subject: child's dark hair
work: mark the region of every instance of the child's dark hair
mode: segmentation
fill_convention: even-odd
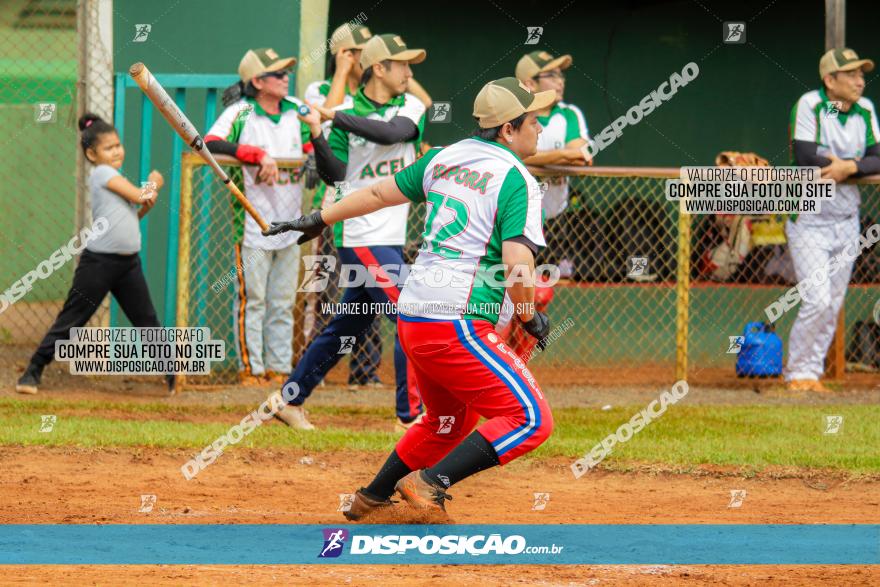
[[[84,152],[95,146],[100,136],[107,133],[116,133],[115,127],[105,121],[100,117],[91,113],[87,113],[78,120],[78,126],[81,132],[81,146]]]

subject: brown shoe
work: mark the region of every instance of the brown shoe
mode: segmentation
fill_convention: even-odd
[[[264,378],[265,382],[273,386],[280,386],[287,382],[288,376],[287,374],[270,370],[265,373]]]
[[[808,380],[808,390],[814,392],[828,394],[833,393],[831,389],[827,388],[821,381],[817,380]]]
[[[392,506],[394,502],[389,499],[382,501],[376,500],[365,495],[362,488],[356,492],[351,507],[348,511],[344,511],[343,514],[348,520],[355,521],[359,521],[373,514],[377,511]]]
[[[453,498],[445,492],[444,488],[434,485],[425,480],[421,470],[412,472],[404,477],[396,484],[395,488],[409,505],[419,510],[432,510],[446,514],[445,501]]]
[[[789,381],[787,389],[793,392],[807,392],[826,393],[824,394],[832,393],[832,391],[826,387],[818,380],[806,379],[796,379]]]
[[[250,387],[261,387],[265,385],[266,381],[262,375],[254,375],[247,371],[239,372],[239,384],[243,386]]]

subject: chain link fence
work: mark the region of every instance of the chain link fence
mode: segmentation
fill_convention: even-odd
[[[689,300],[689,373],[696,382],[735,383],[736,345],[732,337],[745,336],[747,323],[760,322],[771,323],[766,309],[798,282],[786,242],[785,229],[786,217],[691,215],[691,240]],[[854,264],[835,340],[828,355],[826,374],[839,380],[847,370],[849,380],[857,381],[861,377],[852,373],[876,373],[878,365],[878,327],[875,322],[874,306],[880,296],[880,247],[875,246],[862,252]],[[880,185],[859,179],[862,204],[860,211],[862,234],[880,219]],[[787,358],[791,329],[799,310],[799,305],[781,313],[772,326],[783,342],[783,357]],[[779,310],[770,310],[771,315],[776,316]]]
[[[18,0],[0,4],[0,128],[4,129],[3,156],[0,160],[0,177],[9,201],[0,219],[0,291],[0,363],[3,386],[11,388],[61,307],[69,289],[77,258],[56,256],[50,263],[50,257],[91,221],[85,185],[85,168],[78,142],[77,118],[87,109],[112,119],[112,72],[107,29],[101,33],[99,2],[80,0]],[[106,324],[108,313],[106,299],[89,325]]]
[[[529,366],[545,385],[664,384],[686,372],[689,378],[710,384],[734,384],[736,355],[730,352],[730,337],[743,334],[746,323],[767,320],[764,309],[795,283],[790,264],[786,265],[783,219],[679,215],[678,205],[665,200],[665,178],[678,177],[678,169],[626,168],[594,168],[568,178],[571,204],[563,213],[546,221],[545,232],[548,245],[536,262],[556,265],[562,274],[547,310],[553,324],[569,324],[548,352],[535,354]],[[181,263],[187,286],[180,288],[178,325],[207,326],[233,350],[232,312],[235,266],[231,226],[232,212],[225,189],[195,156],[186,155],[182,203],[190,208],[182,210]],[[859,352],[858,323],[871,323],[874,303],[880,293],[880,257],[874,248],[858,259],[846,301],[844,339],[849,367],[868,371],[877,360]],[[378,316],[372,333],[358,341],[365,356],[346,358],[327,376],[329,384],[369,383],[362,367],[376,367],[375,355],[381,356],[376,374],[385,385],[393,385],[393,325]],[[298,293],[295,318],[294,357],[298,356],[331,316],[321,313],[321,303],[338,301],[342,291],[332,287],[322,293]],[[418,250],[424,219],[424,206],[412,206],[404,258],[411,263]],[[721,268],[719,248],[730,242],[740,226],[749,247],[742,257]],[[215,367],[211,377],[191,379],[191,383],[223,384],[235,381],[236,359],[229,351],[226,364]],[[862,185],[864,227],[878,219],[878,185]],[[301,255],[333,255],[329,234],[304,246]],[[778,320],[777,329],[784,342],[797,313],[795,309]],[[533,169],[542,181],[554,181],[572,169]],[[304,210],[308,210],[311,194],[304,195]],[[238,163],[228,162],[233,176]],[[337,283],[333,272],[328,283]],[[361,369],[354,378],[349,371]]]
[[[548,246],[535,262],[557,265],[561,278],[553,290],[553,298],[546,310],[553,324],[573,324],[553,344],[550,351],[535,355],[529,365],[544,384],[656,383],[669,381],[675,374],[676,348],[676,315],[679,221],[677,206],[667,203],[664,196],[665,178],[678,174],[674,169],[586,170],[588,174],[568,178],[570,205],[560,214],[545,221],[545,237]],[[547,185],[558,184],[564,171],[532,170]]]
[[[633,174],[571,178],[573,204],[565,213],[547,222],[548,246],[537,262],[558,265],[563,271],[548,310],[555,325],[568,320],[572,326],[553,344],[553,351],[535,355],[530,365],[545,384],[619,383],[624,377],[633,382],[665,382],[675,375],[678,230],[678,208],[664,201],[664,177],[672,177],[676,170],[659,170],[647,173],[633,170]],[[225,340],[228,351],[234,350],[233,307],[235,264],[231,227],[232,213],[225,190],[197,157],[184,156],[182,203],[181,265],[178,325],[210,326],[213,337]],[[371,360],[377,353],[382,357],[375,374],[384,384],[393,385],[393,325],[379,315],[372,331],[360,339],[351,359],[345,358],[328,376],[328,382],[336,384],[369,383]],[[298,358],[307,343],[331,317],[321,312],[321,302],[337,302],[342,292],[332,286],[321,293],[298,293],[295,316],[294,356]],[[405,260],[412,263],[419,248],[424,219],[424,206],[411,206]],[[235,382],[237,358],[227,351],[227,362],[215,365],[211,377],[190,378],[189,383],[220,384]],[[304,246],[300,256],[335,254],[328,234]],[[238,163],[223,160],[232,175]],[[329,283],[336,284],[338,272],[331,274]],[[304,195],[305,211],[313,197]],[[354,378],[349,371],[361,369]]]
[[[548,246],[538,261],[558,266],[562,275],[547,310],[556,325],[569,320],[572,325],[553,345],[552,351],[535,355],[530,365],[544,384],[664,383],[684,372],[702,383],[735,382],[735,354],[729,353],[731,336],[741,335],[747,323],[766,320],[764,309],[796,282],[784,247],[783,221],[679,215],[677,206],[664,200],[664,178],[677,176],[677,170],[598,168],[578,171],[547,168],[534,171],[546,182],[569,182],[570,206],[545,224]],[[112,119],[113,93],[110,4],[91,0],[17,0],[0,5],[0,63],[0,124],[4,130],[5,155],[0,161],[0,178],[16,203],[0,215],[0,273],[4,278],[0,303],[0,364],[3,384],[10,388],[60,308],[71,284],[76,258],[54,265],[46,261],[91,221],[85,184],[88,170],[78,146],[77,117],[88,110]],[[233,283],[211,288],[235,271],[231,207],[226,191],[196,157],[184,159],[177,324],[207,326],[227,345],[227,361],[215,364],[211,377],[191,379],[191,383],[226,384],[235,381],[237,366],[233,334]],[[874,312],[880,289],[880,249],[875,247],[858,257],[847,294],[843,324],[832,354],[838,366],[846,362],[849,371],[874,371],[878,366]],[[329,383],[393,383],[393,326],[379,317],[351,361],[347,357],[328,377]],[[297,296],[293,356],[298,356],[330,317],[320,312],[320,302],[338,300],[339,291]],[[862,232],[880,220],[880,186],[870,182],[862,186]],[[414,260],[424,220],[424,207],[412,206],[405,257]],[[797,310],[784,313],[775,326],[785,344]],[[334,254],[329,239],[306,245],[301,254]],[[89,325],[108,324],[108,303],[106,298]],[[303,210],[309,210],[310,193],[305,195]],[[349,377],[352,363],[359,373]]]

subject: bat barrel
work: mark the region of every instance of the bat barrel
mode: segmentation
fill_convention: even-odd
[[[253,217],[264,231],[269,226],[252,205],[229,178],[206,147],[196,128],[158,82],[154,78],[149,70],[141,61],[132,65],[129,69],[129,74],[173,129],[184,141],[191,148],[206,162],[242,204],[247,212]]]

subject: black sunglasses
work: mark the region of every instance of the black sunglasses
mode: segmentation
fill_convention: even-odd
[[[262,78],[260,79],[264,79],[272,77],[278,79],[282,79],[291,73],[287,70],[279,70],[281,71],[269,72],[258,77]]]

